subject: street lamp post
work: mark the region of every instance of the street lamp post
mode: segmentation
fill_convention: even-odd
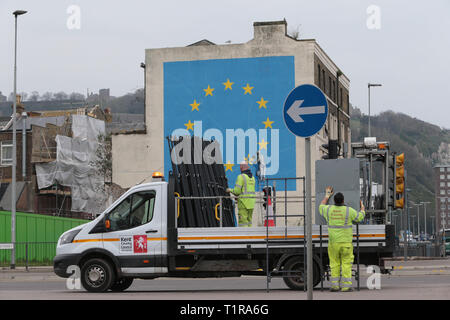
[[[416,232],[416,220],[415,222],[416,215],[411,215],[412,223],[412,235],[413,239]],[[411,209],[413,208],[412,206]]]
[[[368,136],[371,137],[371,124],[370,117],[371,119],[371,114],[370,101],[371,103],[370,94],[370,88],[373,87],[380,87],[383,85],[379,84],[374,84],[368,83],[368,110],[369,114],[368,121]]]
[[[432,203],[430,202],[420,202],[424,207],[424,218],[425,218],[424,222],[425,234],[425,238],[427,238],[427,222],[426,209],[426,205]]]
[[[403,213],[402,215],[404,219],[405,236],[404,243],[404,261],[407,261],[408,257],[408,238],[406,234],[406,230],[409,230],[409,219],[408,200],[409,198],[408,193],[412,190],[406,187],[405,192],[405,201],[406,205],[404,209],[403,208]],[[405,187],[407,184],[407,172],[405,169]],[[406,213],[406,217],[405,214],[405,212]],[[406,212],[405,211],[406,208]]]
[[[11,240],[12,244],[11,259],[11,269],[15,269],[16,247],[15,245],[16,241],[16,177],[17,157],[16,153],[17,148],[16,137],[16,119],[17,97],[17,20],[18,16],[27,13],[27,11],[21,10],[17,10],[13,12],[15,19],[15,32],[14,55],[14,74],[13,97],[13,113],[12,117],[13,135],[12,165],[11,198]]]
[[[423,204],[419,203],[417,203],[411,202],[411,204],[417,207],[417,221],[418,233],[419,238],[420,236],[420,211],[419,207]]]

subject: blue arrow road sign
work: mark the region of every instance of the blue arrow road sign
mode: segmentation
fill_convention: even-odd
[[[328,106],[326,97],[320,89],[314,85],[308,84],[301,85],[292,90],[286,99],[283,111],[284,122],[287,127],[294,135],[305,138],[310,137],[318,132],[323,127],[328,116]]]

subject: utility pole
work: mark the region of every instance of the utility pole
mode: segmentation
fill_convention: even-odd
[[[305,139],[305,183],[306,190],[305,194],[306,198],[305,200],[306,218],[307,251],[307,269],[306,267],[307,275],[307,300],[313,300],[313,265],[312,232],[312,191],[312,187],[311,183],[312,179],[311,174],[311,138],[309,137]]]
[[[420,237],[420,211],[419,207],[422,205],[419,203],[417,203],[411,202],[411,204],[417,207],[417,224],[418,232],[417,232]]]
[[[426,205],[432,203],[430,202],[420,202],[424,207],[424,214],[425,222],[424,220],[425,234],[425,238],[427,238],[427,222],[426,209]]]
[[[410,190],[409,188],[406,188],[407,184],[407,171],[405,168],[405,183],[404,181],[405,187],[405,198],[406,196],[405,203],[405,208],[403,209],[403,213],[402,215],[404,218],[405,235],[404,238],[404,261],[407,261],[408,257],[408,239],[407,232],[409,229],[409,219],[408,200],[408,194]]]
[[[370,121],[371,115],[371,108],[370,89],[372,87],[380,87],[383,85],[379,84],[374,84],[368,83],[368,113],[369,111],[368,120],[368,136],[371,137],[371,119]]]
[[[16,187],[16,178],[17,156],[16,128],[17,96],[17,20],[18,16],[27,13],[27,11],[17,10],[12,13],[15,17],[15,32],[14,55],[14,78],[13,93],[14,97],[13,102],[13,113],[12,117],[13,135],[12,165],[11,198],[11,240],[12,244],[11,259],[11,269],[15,269],[16,251]]]

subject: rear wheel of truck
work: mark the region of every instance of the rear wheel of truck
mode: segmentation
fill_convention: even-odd
[[[112,267],[108,262],[103,259],[97,258],[93,258],[84,263],[81,269],[81,282],[83,286],[87,291],[92,292],[104,292],[108,290],[115,282],[115,275],[114,271]]]
[[[297,290],[304,290],[306,283],[306,275],[303,257],[293,257],[287,261],[283,269],[286,273],[283,277],[284,282],[290,289]],[[320,268],[314,260],[313,263],[313,288],[320,282]]]
[[[110,288],[111,291],[116,292],[120,292],[124,291],[129,288],[132,284],[134,279],[132,278],[123,278],[116,280],[116,281]]]

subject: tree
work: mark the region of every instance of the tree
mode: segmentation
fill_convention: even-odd
[[[45,92],[41,97],[41,100],[44,101],[49,101],[53,99],[53,93],[49,92]]]
[[[294,29],[291,28],[288,32],[288,35],[293,38],[297,40],[301,39],[300,38],[300,26],[302,25],[296,25],[298,26]]]
[[[98,137],[98,146],[96,151],[96,155],[95,159],[90,164],[95,167],[96,173],[104,177],[105,183],[112,183],[112,139],[111,134],[100,134]]]
[[[83,94],[75,92],[72,92],[69,97],[70,100],[73,101],[78,101],[85,100],[85,96]]]
[[[40,97],[38,92],[36,91],[32,91],[30,97],[29,96],[29,101],[35,102],[39,100]]]
[[[68,99],[68,95],[65,92],[61,91],[54,94],[54,100],[66,100]]]

